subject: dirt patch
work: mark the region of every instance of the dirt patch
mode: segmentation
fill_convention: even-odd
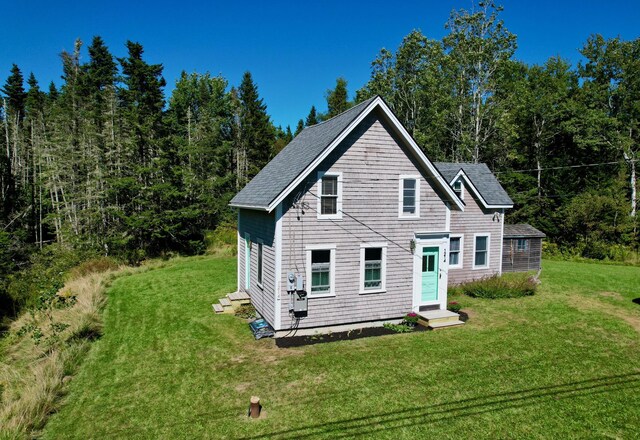
[[[622,319],[631,326],[640,334],[640,316],[635,316],[630,314],[625,310],[619,307],[591,298],[575,295],[570,298],[571,305],[579,309],[591,311],[599,311],[611,316],[614,316]]]
[[[620,294],[616,292],[605,291],[599,293],[600,296],[605,297],[619,299],[625,299]]]

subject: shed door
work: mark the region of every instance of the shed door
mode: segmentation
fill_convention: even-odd
[[[438,277],[439,247],[423,247],[422,264],[422,281],[421,300],[423,303],[437,301],[438,299]]]

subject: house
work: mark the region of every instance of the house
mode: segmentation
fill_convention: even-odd
[[[527,224],[517,224],[515,225],[505,225],[503,237],[503,244],[502,267],[504,272],[524,272],[534,270],[540,270],[541,266],[542,243],[542,239],[546,237],[544,233]]]
[[[502,236],[505,209],[512,207],[512,201],[485,165],[435,163],[428,159],[381,97],[374,97],[331,119],[305,129],[233,198],[229,205],[238,208],[238,291],[247,293],[259,313],[281,335],[295,329],[338,329],[349,325],[362,327],[400,318],[409,312],[447,311],[447,285],[501,272]],[[297,287],[289,283],[289,274],[302,282],[297,288],[307,292],[306,298],[291,291]],[[306,313],[294,313],[299,301],[306,309]]]

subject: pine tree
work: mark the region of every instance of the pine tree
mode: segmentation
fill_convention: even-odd
[[[247,162],[247,173],[243,176],[238,176],[242,179],[246,179],[245,183],[258,173],[266,164],[270,158],[275,137],[274,129],[266,110],[266,106],[263,101],[259,96],[257,87],[253,81],[250,72],[245,72],[240,86],[238,90],[238,94],[240,105],[239,114],[240,136],[240,150],[246,152]]]
[[[300,119],[297,124],[294,136],[296,136],[305,128],[305,124],[303,120],[301,119]]]
[[[317,116],[317,114],[315,106],[312,106],[308,115],[305,122],[305,126],[309,127],[310,126],[315,125],[319,122]]]
[[[328,90],[326,96],[328,111],[325,119],[328,119],[337,115],[345,111],[350,107],[350,103],[348,101],[347,86],[347,82],[344,78],[340,77],[336,80],[336,87],[332,90]]]

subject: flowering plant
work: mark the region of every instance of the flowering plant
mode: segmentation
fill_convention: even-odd
[[[462,307],[459,303],[455,301],[452,301],[448,303],[448,310],[452,311],[452,312],[456,313],[460,311]]]
[[[415,324],[417,323],[419,318],[417,314],[414,312],[409,312],[404,318],[404,322],[408,324]]]

